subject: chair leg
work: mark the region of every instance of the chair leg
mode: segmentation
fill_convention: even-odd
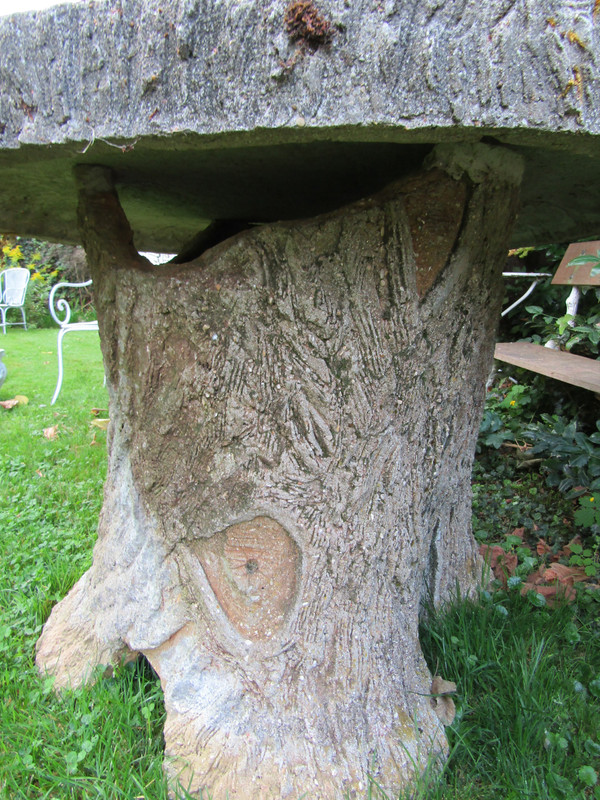
[[[59,330],[57,343],[58,363],[58,376],[57,383],[54,394],[51,401],[51,405],[54,405],[57,399],[61,389],[63,378],[63,365],[62,342],[66,329]]]
[[[11,308],[18,308],[15,306],[10,306],[12,307],[0,308],[0,318],[1,316],[0,325],[2,328],[4,334],[6,334],[6,329],[7,325],[9,326],[22,325],[27,330],[26,316],[25,311],[23,307],[19,307],[22,315],[22,323],[18,323],[14,322],[10,323],[7,323],[6,320],[7,311]]]

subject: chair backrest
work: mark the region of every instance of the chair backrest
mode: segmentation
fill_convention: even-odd
[[[49,296],[49,307],[50,313],[55,322],[63,329],[70,325],[76,325],[84,323],[70,323],[71,313],[71,309],[68,301],[63,298],[56,299],[56,295],[64,288],[82,288],[92,285],[92,279],[82,282],[61,282],[54,285],[51,290]],[[64,318],[60,319],[59,314],[64,314]]]
[[[1,284],[2,292],[1,301],[3,305],[14,307],[18,307],[23,306],[30,276],[29,270],[25,268],[10,268],[3,271]]]

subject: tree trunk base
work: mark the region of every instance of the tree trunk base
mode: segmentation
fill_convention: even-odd
[[[447,750],[444,728],[431,699],[431,679],[418,643],[418,619],[426,602],[443,603],[457,588],[472,590],[482,570],[470,529],[470,472],[501,299],[501,269],[516,205],[520,168],[509,152],[479,145],[437,149],[425,168],[374,197],[312,220],[256,227],[219,244],[189,264],[154,269],[136,253],[108,173],[98,167],[80,170],[80,222],[92,268],[110,399],[109,471],[93,566],[51,614],[38,645],[37,665],[55,675],[58,687],[83,682],[99,667],[142,652],[160,675],[166,702],[166,763],[169,773],[216,798],[360,797],[372,780],[391,796]]]

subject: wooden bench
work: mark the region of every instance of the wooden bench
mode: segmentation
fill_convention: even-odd
[[[495,360],[506,362],[600,394],[600,361],[556,349],[549,343],[545,346],[524,342],[497,343],[495,350]],[[552,284],[573,286],[567,301],[567,312],[574,315],[577,310],[581,286],[600,286],[600,275],[591,276],[591,272],[595,264],[591,262],[579,264],[571,264],[574,259],[583,255],[595,256],[600,248],[600,241],[574,243],[569,245],[552,281]]]

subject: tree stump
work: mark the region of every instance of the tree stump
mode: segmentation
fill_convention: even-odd
[[[82,683],[96,667],[143,653],[161,677],[167,713],[165,732],[167,770],[216,799],[361,797],[371,777],[392,797],[433,757],[447,752],[443,725],[429,700],[431,677],[420,650],[417,623],[427,600],[441,604],[457,587],[472,590],[482,569],[470,528],[470,474],[501,299],[501,270],[515,213],[521,169],[519,158],[500,148],[476,145],[438,147],[421,168],[377,195],[314,219],[256,226],[218,244],[190,263],[154,268],[138,254],[107,170],[79,167],[80,225],[91,267],[110,397],[109,470],[93,566],[53,611],[38,644],[37,665],[55,675],[57,687]]]

